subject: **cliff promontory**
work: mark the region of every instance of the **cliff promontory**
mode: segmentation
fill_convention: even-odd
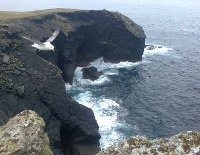
[[[55,155],[64,153],[70,155],[93,155],[99,151],[99,143],[100,135],[98,131],[98,125],[91,109],[79,104],[66,94],[65,87],[65,82],[72,83],[74,71],[77,66],[85,66],[91,61],[99,57],[103,57],[105,61],[117,62],[122,61],[131,61],[133,62],[141,60],[144,48],[145,35],[142,28],[120,13],[103,10],[101,11],[85,11],[75,10],[58,9],[54,10],[48,10],[18,13],[16,12],[1,12],[0,21],[0,114],[0,125],[5,125],[8,121],[8,119],[25,110],[34,110],[38,115],[44,119],[46,125],[44,130],[48,135],[50,142],[51,149]],[[56,28],[60,28],[60,33],[54,41],[55,51],[39,51],[30,46],[30,42],[20,37],[22,35],[34,38],[43,42],[49,37]]]

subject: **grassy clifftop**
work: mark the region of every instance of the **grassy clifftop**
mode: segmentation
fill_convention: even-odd
[[[25,12],[18,12],[4,11],[0,11],[1,16],[0,17],[0,21],[11,20],[9,19],[24,18],[33,16],[37,16],[39,15],[52,13],[65,12],[73,12],[78,10],[70,9],[64,9],[60,8],[58,9],[54,9],[40,10]]]

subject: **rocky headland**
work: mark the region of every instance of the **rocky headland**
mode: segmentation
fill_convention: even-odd
[[[38,115],[44,119],[46,125],[44,129],[48,136],[50,141],[50,146],[53,154],[58,155],[66,154],[71,155],[92,155],[100,151],[99,144],[100,135],[98,131],[98,125],[96,121],[92,110],[74,101],[70,96],[66,94],[65,87],[65,82],[72,83],[74,71],[77,66],[86,66],[92,61],[99,57],[103,57],[105,61],[115,62],[124,61],[131,61],[133,62],[141,60],[145,44],[145,36],[143,29],[125,16],[117,12],[110,12],[105,10],[97,11],[89,11],[57,9],[53,10],[47,10],[28,12],[1,12],[0,21],[0,114],[0,125],[5,125],[9,119],[25,110],[34,110]],[[30,42],[21,38],[20,35],[34,38],[43,42],[49,37],[56,28],[62,29],[53,43],[55,47],[55,52],[51,51],[37,51],[32,47]],[[90,72],[91,68],[89,72],[92,77],[85,77],[92,79],[94,75],[100,76],[100,73],[95,69],[96,74]]]

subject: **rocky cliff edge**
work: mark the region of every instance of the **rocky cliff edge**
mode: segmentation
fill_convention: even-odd
[[[1,69],[0,78],[0,122],[2,126],[12,117],[24,110],[33,110],[39,114],[44,120],[46,124],[45,131],[49,136],[51,149],[54,154],[61,155],[63,152],[69,155],[93,155],[99,151],[99,142],[100,136],[98,130],[98,125],[91,109],[79,104],[66,94],[65,87],[65,82],[72,82],[74,70],[78,66],[85,66],[91,61],[101,56],[103,57],[105,61],[118,62],[123,60],[135,62],[141,60],[144,48],[145,35],[142,28],[120,13],[103,10],[99,11],[84,11],[76,10],[56,9],[54,10],[46,10],[20,13],[8,12],[1,12],[0,23],[0,65]],[[29,36],[41,41],[45,41],[58,26],[61,30],[60,33],[54,41],[55,51],[37,51],[31,47],[31,43],[21,38],[20,35]]]
[[[115,144],[106,149],[101,151],[97,154],[95,155],[196,155],[200,153],[200,133],[196,131],[189,131],[187,132],[178,134],[173,136],[169,138],[162,138],[158,139],[150,140],[148,138],[140,136],[136,136]]]

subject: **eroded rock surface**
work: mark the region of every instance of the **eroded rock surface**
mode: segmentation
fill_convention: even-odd
[[[185,154],[190,155],[200,154],[200,133],[195,131],[187,131],[189,132],[179,134],[174,136],[170,138],[162,138],[158,139],[150,140],[148,138],[140,136],[132,137],[131,138],[121,142],[113,145],[108,148],[108,149],[100,151],[97,155],[145,155],[143,154],[152,155],[187,155]]]
[[[53,153],[50,148],[48,135],[44,131],[45,127],[45,123],[43,119],[36,113],[30,110],[26,110],[18,114],[13,118],[11,118],[5,126],[1,126],[0,129],[0,154],[3,155],[28,155],[32,154],[49,155],[53,155]]]

